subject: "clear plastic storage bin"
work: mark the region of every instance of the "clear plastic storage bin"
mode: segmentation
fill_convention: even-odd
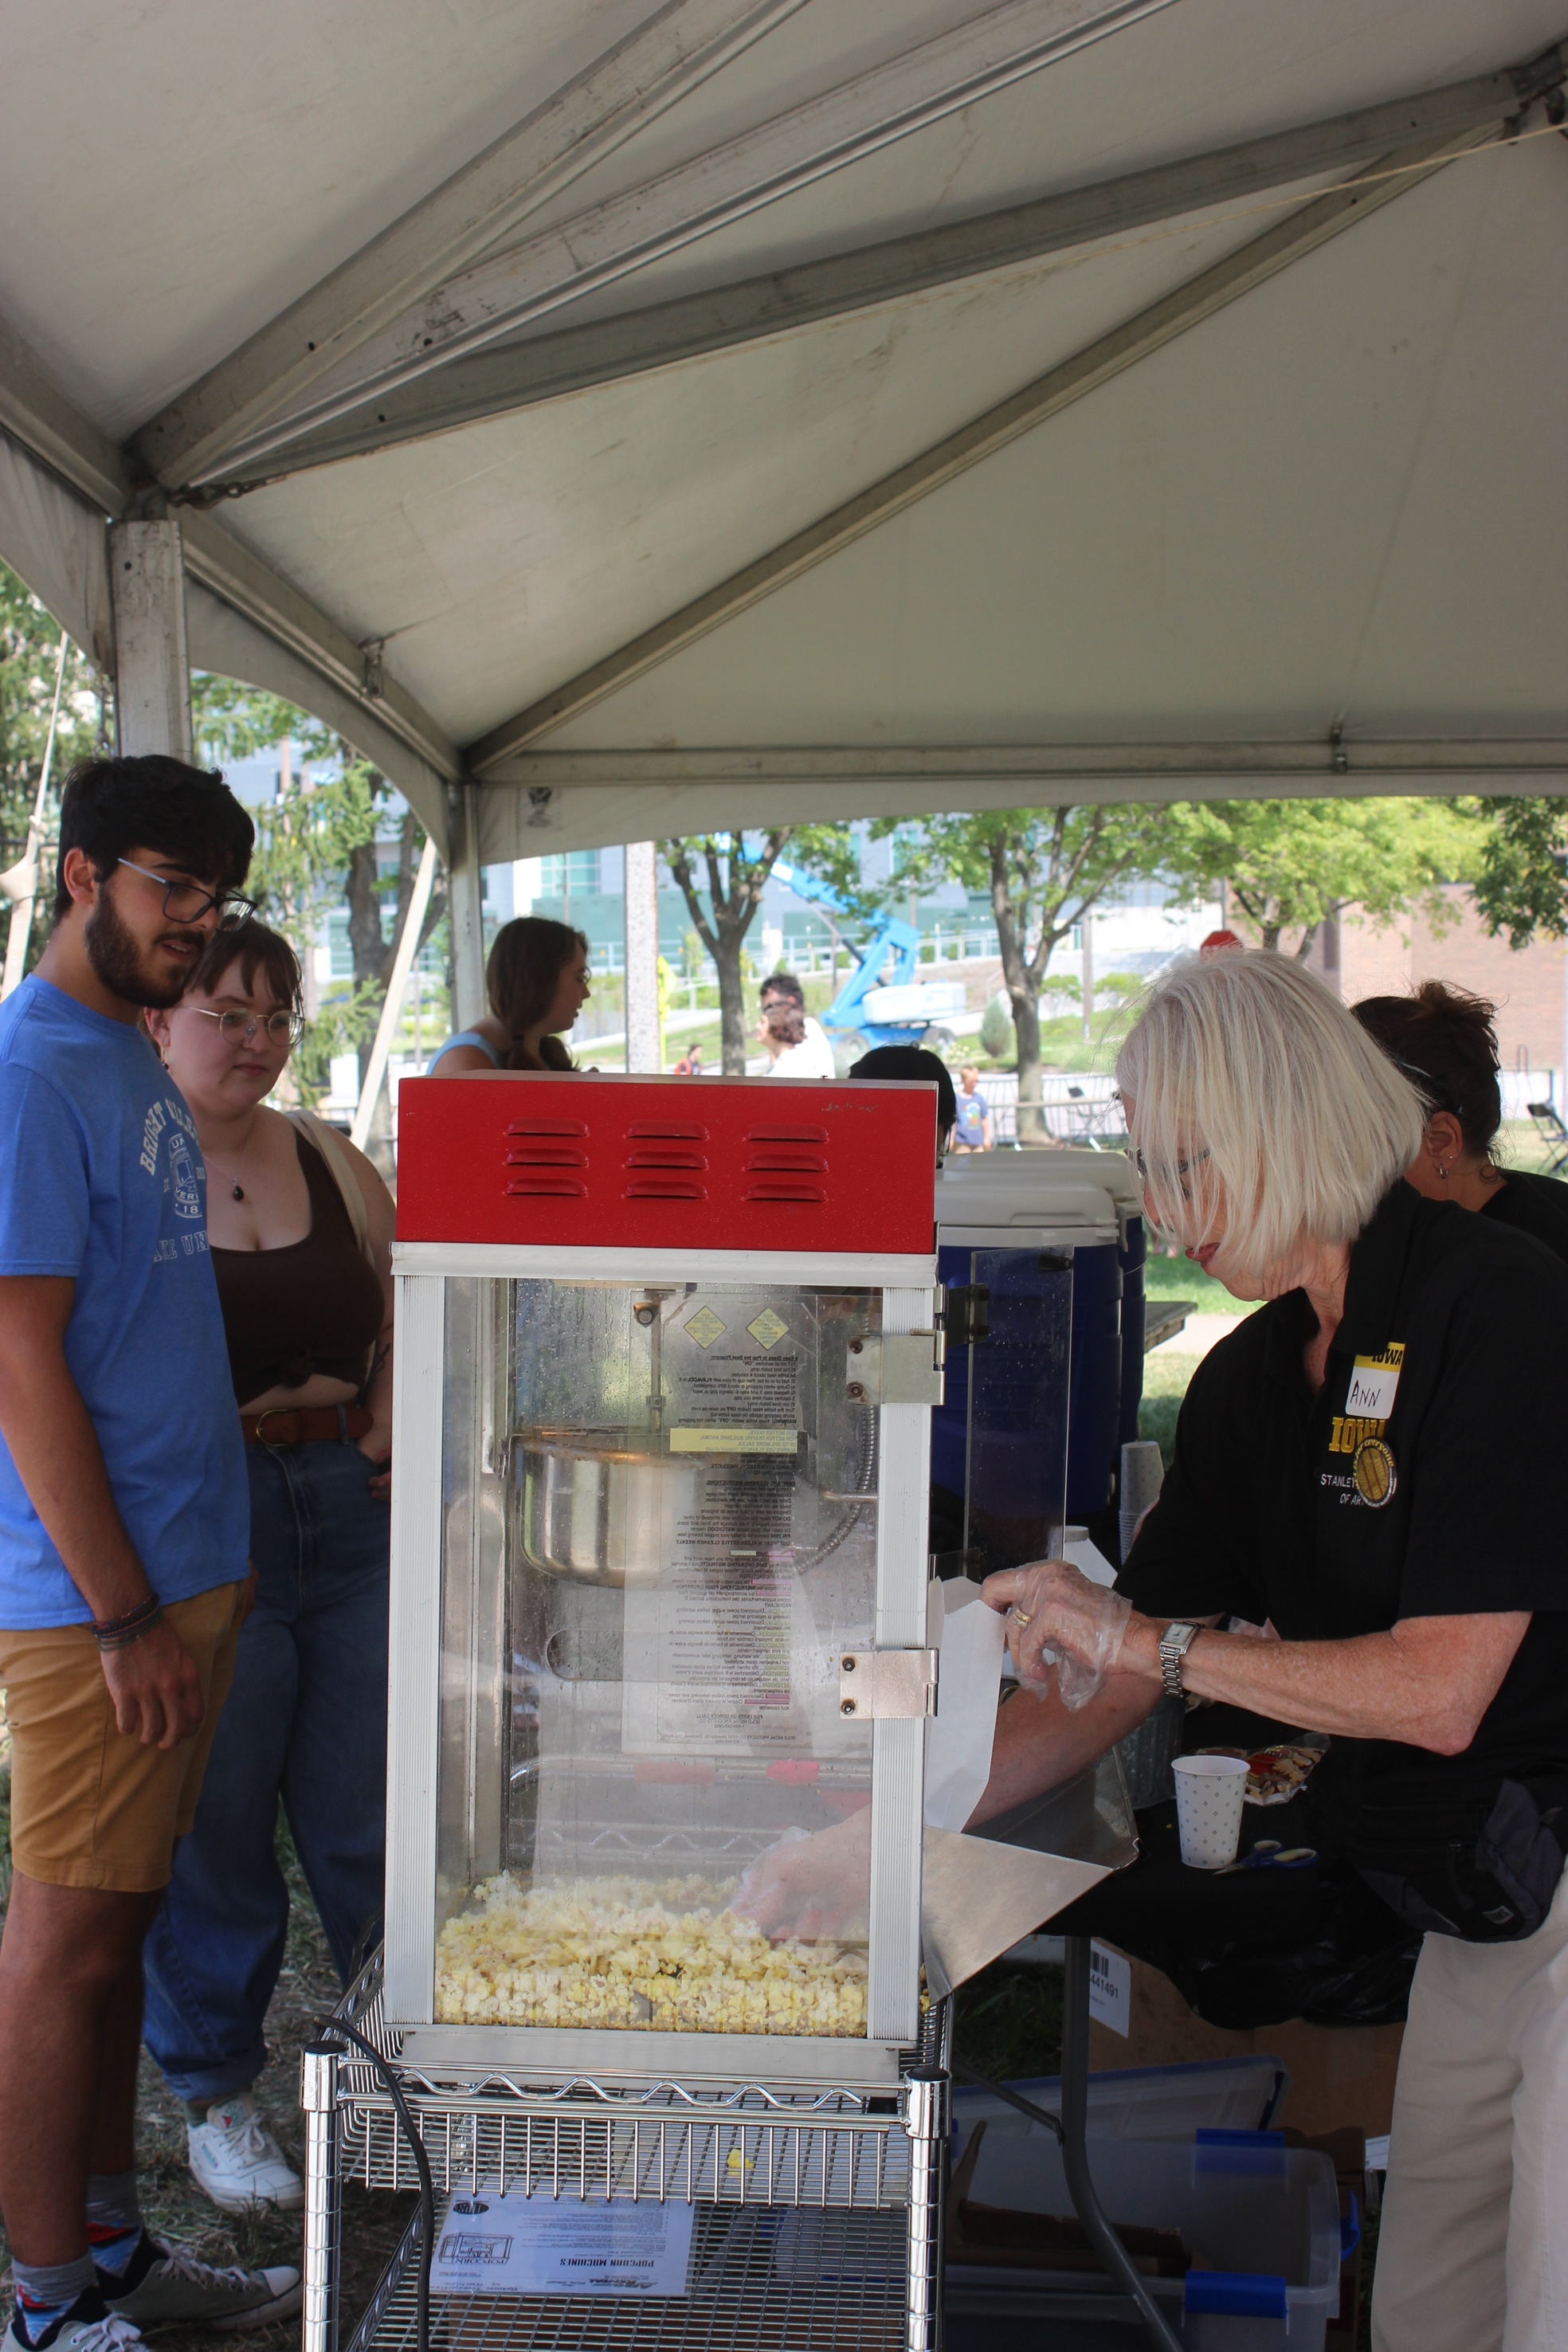
[[[1322,2153],[1289,2148],[1272,2133],[1205,2131],[1188,2144],[1094,2139],[1091,2172],[1111,2223],[1180,2230],[1196,2264],[1184,2280],[1151,2278],[1147,2283],[1193,2352],[1322,2352],[1329,2318],[1339,2307],[1344,2244],[1333,2166]],[[987,2131],[967,2194],[976,2203],[1058,2216],[1072,2213],[1058,2147],[1045,2132],[1027,2137]],[[1109,2277],[949,2264],[948,2287],[994,2292],[1000,2312],[1022,2291],[1043,2316],[1053,2288],[1072,2296],[1079,2309],[1086,2294],[1117,2294]]]

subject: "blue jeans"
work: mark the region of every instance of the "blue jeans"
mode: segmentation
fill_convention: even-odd
[[[384,1896],[389,1506],[368,1494],[374,1465],[346,1442],[246,1447],[251,1497],[251,1555],[259,1578],[256,1608],[240,1633],[231,1691],[219,1720],[192,1832],[178,1843],[167,1896],[146,1939],[144,2039],[174,2094],[190,2101],[214,2101],[253,2084],[267,2060],[263,2024],[282,1962],[289,1905],[274,1845],[279,1798],[341,1978],[346,1982],[357,1944],[379,1924]]]

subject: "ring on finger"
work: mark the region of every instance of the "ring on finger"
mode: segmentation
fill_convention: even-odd
[[[1033,1622],[1032,1615],[1024,1612],[1016,1605],[1010,1608],[1008,1614],[1020,1630],[1026,1630]]]

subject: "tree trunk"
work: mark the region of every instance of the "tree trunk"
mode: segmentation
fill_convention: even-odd
[[[1260,946],[1265,952],[1278,952],[1281,924],[1265,921],[1260,928]]]
[[[1301,938],[1295,952],[1296,960],[1305,962],[1310,956],[1321,927],[1318,922],[1304,927]]]
[[[721,1018],[721,1072],[728,1076],[744,1076],[746,1058],[743,990],[741,959],[743,933],[725,927],[718,931],[712,952],[718,976]]]
[[[1016,1043],[1018,1087],[1016,1132],[1017,1143],[1039,1145],[1046,1140],[1042,1109],[1038,1003],[1040,974],[1032,971],[1026,953],[1018,914],[1007,887],[1005,836],[991,842],[991,891],[1005,985],[1008,993]]]
[[[376,845],[374,839],[357,845],[351,850],[344,887],[349,913],[349,936],[355,986],[370,982],[384,984],[387,952],[382,931],[381,897],[377,885]],[[359,1070],[362,1086],[367,1072],[374,1039],[367,1036],[358,1046]]]
[[[1018,1089],[1017,1138],[1019,1144],[1042,1145],[1047,1140],[1041,1102],[1042,1086],[1038,1011],[1037,1001],[1026,993],[1013,996],[1013,1015],[1017,1048]]]

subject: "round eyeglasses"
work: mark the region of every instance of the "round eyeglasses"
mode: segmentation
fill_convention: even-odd
[[[163,892],[163,915],[172,921],[195,924],[216,908],[223,924],[234,923],[258,916],[258,908],[253,901],[235,894],[223,893],[214,894],[191,882],[170,881],[167,877],[121,856],[117,862],[158,885]]]
[[[302,1034],[304,1024],[301,1016],[290,1012],[280,1010],[265,1016],[231,1008],[218,1013],[199,1005],[187,1008],[216,1022],[220,1037],[227,1044],[249,1043],[258,1029],[264,1030],[268,1044],[275,1047],[293,1046]]]

